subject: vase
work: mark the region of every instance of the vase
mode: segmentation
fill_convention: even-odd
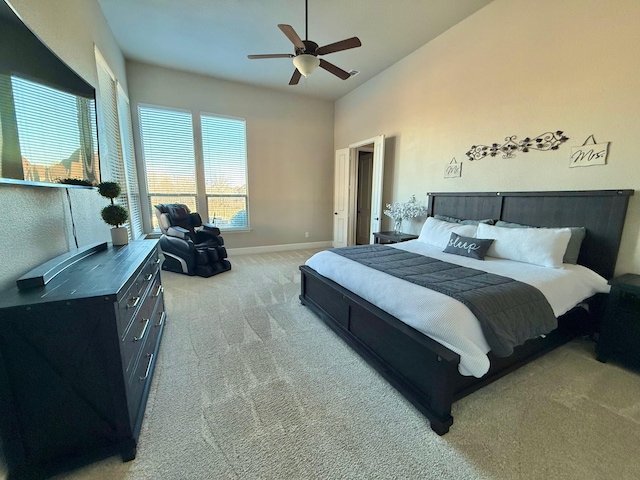
[[[394,221],[394,225],[393,230],[394,228],[394,233],[398,234],[402,233],[402,223],[403,219],[401,218],[399,219],[395,219]]]
[[[112,228],[111,231],[112,242],[114,246],[120,246],[128,244],[128,231],[126,227],[118,227],[116,228]]]

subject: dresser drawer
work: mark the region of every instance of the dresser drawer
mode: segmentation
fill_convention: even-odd
[[[153,282],[159,270],[159,262],[157,248],[143,266],[140,272],[118,304],[117,309],[118,327],[121,337],[125,335],[128,327],[139,306],[143,301],[150,282]]]
[[[150,289],[146,293],[147,296],[142,300],[142,304],[136,311],[135,317],[128,327],[122,340],[121,345],[121,353],[123,369],[126,378],[128,378],[150,331],[154,321],[153,317],[154,313],[160,308],[164,310],[162,301],[162,287],[160,283],[160,277],[156,276],[155,280]]]
[[[157,299],[156,308],[152,316],[148,334],[140,355],[137,360],[136,367],[129,378],[127,386],[127,398],[131,424],[135,424],[145,390],[151,380],[153,370],[156,360],[156,345],[158,342],[158,337],[163,328],[166,315],[164,311],[162,294]]]

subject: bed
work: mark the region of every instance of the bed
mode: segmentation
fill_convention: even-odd
[[[546,335],[526,341],[505,358],[490,351],[485,355],[489,364],[486,372],[478,378],[461,367],[461,357],[450,344],[446,346],[421,332],[356,293],[319,273],[308,265],[302,265],[301,270],[301,301],[329,326],[428,418],[432,429],[440,435],[447,433],[453,422],[451,407],[455,401],[576,337],[593,331],[601,313],[604,294],[596,294],[557,318],[558,327]],[[576,262],[608,280],[613,276],[629,198],[633,190],[605,190],[601,191],[445,193],[429,194],[428,216],[440,215],[464,219],[489,219],[540,227],[586,227],[586,233]],[[401,280],[389,278],[389,285]],[[404,250],[413,250],[408,243]]]

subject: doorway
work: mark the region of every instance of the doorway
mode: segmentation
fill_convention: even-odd
[[[334,181],[334,229],[333,248],[350,245],[374,243],[373,233],[380,231],[382,208],[382,195],[384,164],[384,135],[380,135],[336,151]]]
[[[370,228],[373,169],[373,144],[369,147],[363,147],[357,150],[358,159],[357,166],[356,201],[356,245],[362,245],[369,244],[371,233]]]

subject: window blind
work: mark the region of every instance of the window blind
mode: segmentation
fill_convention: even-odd
[[[129,202],[127,181],[122,153],[122,147],[118,114],[116,80],[100,54],[96,49],[96,59],[98,75],[98,92],[100,131],[101,148],[100,152],[102,161],[107,163],[107,168],[103,168],[104,173],[108,172],[108,180],[116,182],[121,186],[121,194],[115,201],[131,212]],[[122,226],[127,227],[129,238],[134,238],[130,220]]]
[[[150,211],[154,228],[158,226],[154,213],[154,205],[160,203],[185,203],[193,212],[197,211],[196,204],[197,193],[194,142],[191,112],[167,109],[159,107],[139,105],[138,110],[142,151],[146,172]]]
[[[244,120],[203,114],[200,118],[201,122],[203,158],[209,220],[222,228],[248,228],[247,201],[247,162],[246,139],[246,124]]]
[[[129,100],[122,88],[118,85],[117,90],[118,114],[122,143],[122,150],[124,170],[126,181],[127,192],[129,200],[131,235],[134,240],[138,238],[143,232],[142,218],[140,206],[141,205],[135,156],[135,151],[132,136],[132,124]]]

